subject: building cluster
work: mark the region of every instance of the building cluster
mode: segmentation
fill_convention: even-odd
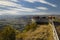
[[[33,16],[32,19],[32,23],[34,23],[34,22],[38,24],[48,24],[49,22],[49,20],[54,20],[55,18],[55,16],[42,16],[44,17],[38,16]]]

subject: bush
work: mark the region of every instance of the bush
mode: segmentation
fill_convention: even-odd
[[[35,30],[37,26],[37,24],[35,23],[31,23],[27,25],[26,25],[24,30],[23,31],[25,32],[31,30],[29,29]]]
[[[7,25],[3,28],[3,29],[1,33],[0,38],[2,40],[15,40],[15,30],[11,27],[13,26]]]

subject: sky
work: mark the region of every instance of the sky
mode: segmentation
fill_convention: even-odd
[[[60,0],[0,0],[0,15],[51,15],[49,14],[54,15],[57,14],[55,15],[60,15]]]

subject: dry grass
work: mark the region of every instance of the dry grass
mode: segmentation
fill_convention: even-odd
[[[30,30],[26,32],[23,33],[19,33],[17,36],[18,39],[21,40],[19,39],[23,40],[21,39],[26,40],[55,40],[53,38],[53,34],[52,29],[50,25],[37,25],[40,27],[37,27],[34,31]]]

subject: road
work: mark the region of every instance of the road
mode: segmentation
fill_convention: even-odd
[[[52,26],[53,34],[54,40],[59,40],[57,32],[55,28],[55,26],[53,22],[53,20],[49,20],[50,22],[51,28]]]

